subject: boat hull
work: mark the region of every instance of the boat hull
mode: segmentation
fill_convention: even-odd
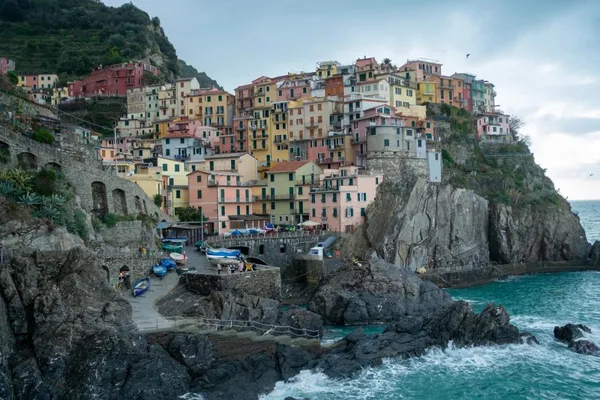
[[[159,265],[155,265],[153,268],[153,273],[158,277],[163,277],[165,276],[167,272],[167,268],[165,266]]]
[[[151,284],[150,279],[146,278],[144,278],[139,280],[134,284],[132,288],[133,296],[137,297],[143,294],[150,288]]]

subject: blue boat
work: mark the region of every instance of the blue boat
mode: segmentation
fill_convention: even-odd
[[[173,259],[167,258],[162,258],[160,262],[160,266],[164,266],[167,270],[175,269],[176,267],[176,263]]]
[[[137,281],[132,288],[134,298],[135,297],[139,296],[146,292],[150,287],[151,283],[149,278],[142,278]]]
[[[154,275],[161,278],[165,276],[167,272],[167,267],[160,264],[158,264],[153,266],[153,271]]]

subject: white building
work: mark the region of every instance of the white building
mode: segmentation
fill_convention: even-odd
[[[191,94],[192,90],[196,90],[200,89],[199,81],[195,78],[183,78],[176,80],[175,85],[175,92],[177,112],[177,116],[186,116],[185,97]]]
[[[203,161],[206,156],[214,155],[210,140],[198,138],[192,135],[180,133],[181,134],[171,134],[164,136],[161,140],[161,153],[162,157],[182,161]]]

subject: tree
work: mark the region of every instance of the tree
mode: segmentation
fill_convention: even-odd
[[[178,217],[180,221],[200,221],[202,220],[207,222],[208,218],[202,214],[201,210],[190,206],[186,207],[176,208],[175,211],[176,216]]]
[[[519,140],[520,138],[520,130],[525,126],[525,122],[518,116],[514,115],[511,115],[508,120],[509,128],[514,140]]]
[[[162,196],[159,194],[155,194],[153,197],[153,201],[156,206],[160,208],[162,205]]]
[[[8,71],[7,76],[11,84],[16,85],[18,84],[18,78],[17,74],[13,71]]]
[[[8,0],[0,10],[0,19],[10,22],[19,22],[24,21],[25,17],[25,13],[19,6],[16,2]]]

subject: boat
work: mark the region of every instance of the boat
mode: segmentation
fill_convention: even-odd
[[[166,266],[159,264],[153,266],[153,271],[154,275],[161,278],[165,276],[167,272],[167,270]]]
[[[240,250],[229,249],[223,248],[219,248],[217,249],[207,249],[206,252],[207,259],[212,263],[215,264],[223,263],[227,261],[236,260],[242,255]]]
[[[171,270],[176,268],[176,262],[174,261],[173,254],[183,257],[178,253],[170,253],[170,258],[164,257],[166,258],[161,259],[160,264],[161,265],[168,269],[166,270]]]
[[[134,298],[135,297],[139,296],[146,292],[150,287],[151,286],[151,282],[149,278],[142,278],[137,281],[132,288]]]
[[[174,261],[174,263],[179,264],[185,264],[187,259],[183,254],[175,253],[170,253],[169,255],[171,259],[171,260],[168,261]]]
[[[172,253],[170,252],[182,253],[183,251],[183,246],[179,245],[174,245],[166,243],[162,243],[162,249],[166,251]]]

